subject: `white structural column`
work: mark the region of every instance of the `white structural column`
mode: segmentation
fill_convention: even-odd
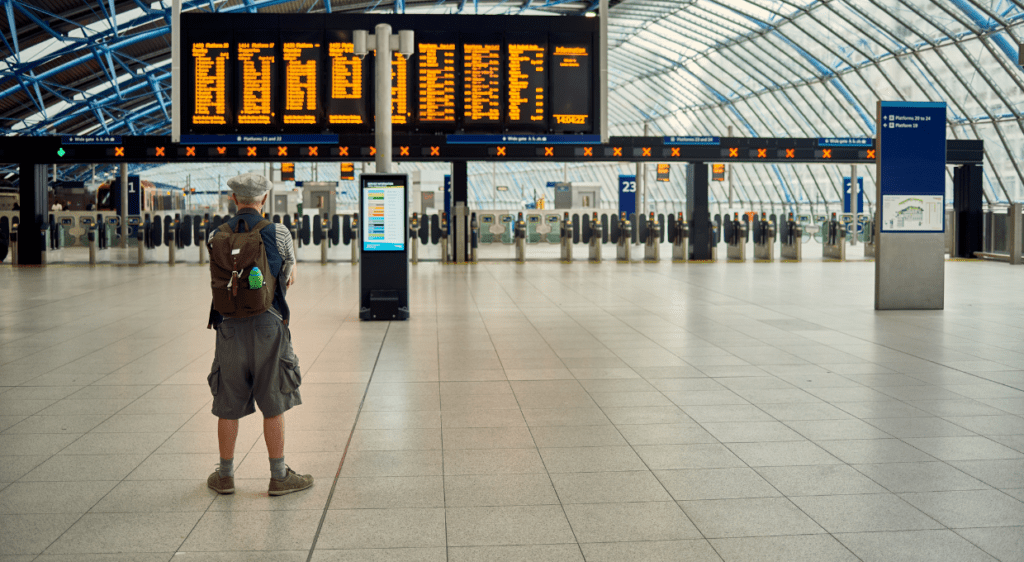
[[[171,51],[172,57],[171,70],[172,80],[171,107],[172,113],[171,118],[172,128],[171,143],[180,143],[181,127],[181,116],[183,112],[180,107],[181,99],[181,28],[180,24],[181,16],[181,0],[172,0],[172,15],[171,30],[172,42]]]
[[[393,35],[390,24],[382,23],[375,26],[375,32],[371,35],[365,30],[353,30],[354,54],[363,58],[368,52],[367,43],[372,40],[375,45],[375,142],[376,146],[375,163],[375,173],[391,173],[392,155],[392,52],[397,51],[407,58],[411,57],[415,51],[414,32],[410,30],[401,30],[398,35]]]

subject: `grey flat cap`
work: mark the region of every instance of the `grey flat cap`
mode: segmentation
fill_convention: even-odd
[[[271,187],[270,183],[264,176],[253,173],[247,173],[230,178],[226,183],[238,197],[259,197],[268,192]]]

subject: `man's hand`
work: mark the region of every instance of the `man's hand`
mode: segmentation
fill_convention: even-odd
[[[297,275],[297,261],[293,266],[290,273],[289,277],[286,283],[286,288],[289,288],[295,283]]]

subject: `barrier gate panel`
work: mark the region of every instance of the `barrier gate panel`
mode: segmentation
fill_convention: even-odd
[[[675,229],[676,228],[675,221],[675,216],[670,213],[665,218],[666,222],[663,225],[663,230],[668,231],[668,240],[670,243],[674,243],[676,234]]]
[[[417,235],[422,245],[426,245],[428,243],[430,235],[430,229],[429,220],[427,215],[421,215],[420,218],[419,229]]]
[[[440,226],[440,219],[439,215],[435,214],[430,216],[430,234],[431,244],[437,245],[441,239],[442,233]]]
[[[615,218],[610,220],[609,227],[609,239],[612,244],[617,244],[620,236],[620,222],[616,216]]]
[[[573,214],[572,219],[574,227],[573,230],[573,243],[576,244],[580,242],[580,233],[582,229],[582,225],[580,221],[580,214]]]
[[[505,215],[501,215],[500,219],[502,224],[505,228],[501,236],[501,243],[508,245],[512,245],[514,242],[514,234],[515,216],[509,214]]]
[[[541,225],[541,215],[537,214],[527,214],[525,219],[527,230],[526,242],[529,244],[538,244],[541,240],[542,234],[538,229]]]
[[[601,214],[601,233],[602,243],[607,243],[609,240],[609,216],[606,214]]]
[[[555,214],[549,214],[545,215],[545,223],[550,227],[550,231],[547,233],[546,240],[549,244],[559,244],[561,239],[561,220],[559,215]]]
[[[480,214],[480,234],[479,243],[480,245],[493,243],[496,238],[495,234],[490,229],[496,225],[495,215],[491,214]]]
[[[665,223],[665,214],[657,214],[658,224],[662,227],[659,236],[659,242],[665,242],[665,230],[666,232]]]
[[[590,217],[584,216],[583,220],[580,226],[580,241],[584,244],[589,244],[591,238],[593,234],[592,232],[591,223]]]

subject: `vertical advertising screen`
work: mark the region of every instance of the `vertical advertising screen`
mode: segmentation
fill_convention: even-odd
[[[363,251],[371,252],[392,251],[404,251],[406,238],[406,183],[404,176],[388,175],[378,175],[361,177],[362,201],[362,227]]]

